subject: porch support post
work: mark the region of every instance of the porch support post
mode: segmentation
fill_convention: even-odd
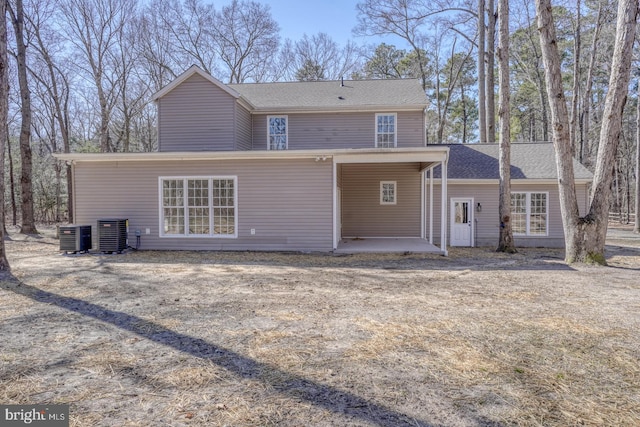
[[[333,201],[332,206],[333,228],[333,250],[336,250],[338,245],[338,227],[337,208],[338,204],[337,197],[337,165],[335,157],[332,157],[332,197]]]
[[[448,184],[447,180],[448,172],[448,154],[442,163],[441,168],[442,171],[441,184],[441,249],[446,257],[448,255],[447,244],[447,190]]]
[[[433,206],[433,202],[434,180],[434,167],[429,168],[429,204],[430,208],[429,219],[429,243],[433,245],[433,212],[434,214]]]

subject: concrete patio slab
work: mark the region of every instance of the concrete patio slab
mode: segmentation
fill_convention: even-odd
[[[443,251],[438,247],[429,243],[427,240],[419,238],[344,238],[339,241],[338,247],[333,253],[344,254],[367,253],[403,253],[407,252],[416,253],[442,253]]]

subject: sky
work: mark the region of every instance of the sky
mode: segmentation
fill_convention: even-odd
[[[390,37],[386,38],[356,37],[352,35],[352,29],[357,25],[357,16],[356,5],[359,0],[323,0],[314,2],[302,0],[256,0],[259,2],[270,6],[272,17],[279,23],[281,40],[288,38],[295,42],[301,39],[305,33],[310,36],[323,32],[327,33],[331,38],[341,46],[345,45],[347,41],[351,39],[357,44],[378,44],[384,42],[393,44],[400,49],[404,46],[402,40]]]

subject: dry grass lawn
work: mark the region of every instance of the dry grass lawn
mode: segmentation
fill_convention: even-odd
[[[527,249],[515,255],[496,254],[489,248],[452,250],[449,258],[433,255],[368,255],[336,256],[317,254],[185,252],[131,252],[120,255],[61,255],[56,239],[14,236],[6,243],[13,275],[0,281],[0,404],[70,403],[72,426],[299,426],[303,425],[402,426],[638,426],[640,420],[640,237],[619,229],[611,232],[607,267],[566,266],[560,250]]]

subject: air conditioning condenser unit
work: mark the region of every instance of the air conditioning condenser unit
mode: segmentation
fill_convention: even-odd
[[[76,253],[79,252],[86,252],[92,249],[92,233],[90,225],[78,225],[70,224],[70,225],[59,226],[59,231],[60,251]]]

